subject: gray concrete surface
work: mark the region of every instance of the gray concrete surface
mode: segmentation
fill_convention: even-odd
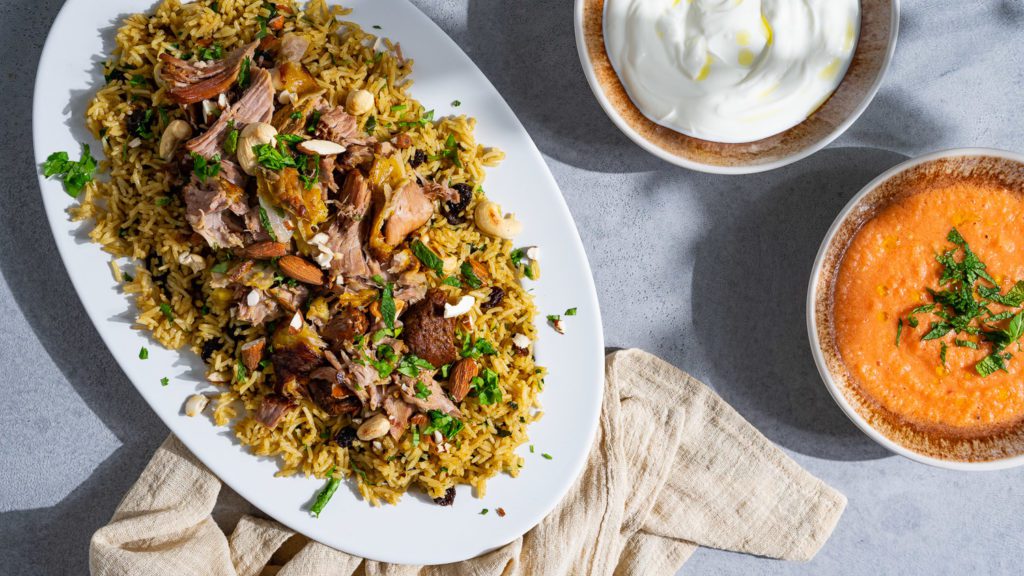
[[[646,348],[700,377],[804,466],[848,495],[850,504],[830,542],[810,564],[794,564],[701,549],[680,574],[855,574],[860,575],[1019,574],[1024,541],[1024,470],[974,474],[935,470],[885,453],[852,426],[830,400],[814,370],[804,331],[804,288],[818,243],[839,208],[868,180],[906,157],[953,146],[988,146],[1022,150],[1021,111],[1024,82],[1024,4],[1019,0],[905,0],[900,43],[893,68],[876,101],[848,134],[826,150],[787,169],[750,177],[717,177],[688,172],[652,158],[617,132],[593,100],[576,58],[570,1],[415,1],[461,45],[502,92],[544,153],[577,221],[596,276],[608,346]],[[31,93],[39,52],[60,0],[3,0],[0,4],[0,123],[7,133],[0,140],[0,270],[0,542],[4,574],[85,574],[88,537],[104,522],[167,432],[127,381],[97,337],[67,279],[42,215],[30,145]]]

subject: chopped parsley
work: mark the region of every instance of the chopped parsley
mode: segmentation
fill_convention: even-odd
[[[428,399],[431,395],[431,391],[429,387],[422,383],[422,381],[417,381],[415,384],[416,398],[424,400]]]
[[[444,144],[444,148],[438,155],[427,156],[430,161],[447,158],[458,168],[462,168],[463,166],[458,154],[460,150],[460,147],[453,134],[449,134]]]
[[[442,280],[442,284],[458,288],[461,288],[461,282],[457,277],[453,276],[448,276]]]
[[[260,144],[253,147],[253,151],[256,157],[257,162],[262,166],[273,171],[279,171],[287,167],[296,167],[295,159],[289,154],[281,149],[285,143],[285,139],[278,139],[282,146],[276,146],[269,144]]]
[[[147,80],[144,75],[138,74],[133,74],[128,80],[129,85],[133,87],[142,87],[148,84]]]
[[[230,154],[235,154],[237,151],[238,139],[241,132],[236,128],[232,127],[225,139],[223,146],[225,151]],[[230,122],[233,124],[233,120]]]
[[[216,154],[209,159],[194,152],[190,152],[193,162],[193,171],[201,182],[205,183],[207,179],[218,175],[220,171],[220,155]]]
[[[388,282],[383,288],[381,293],[380,306],[381,315],[386,327],[390,330],[394,330],[397,309],[394,298],[394,285]]]
[[[161,386],[163,386],[165,387],[169,385],[169,378],[167,377],[162,377],[160,380]]]
[[[258,208],[259,219],[262,226],[269,236],[275,243],[279,240],[272,226],[267,212],[261,203]]]
[[[237,79],[237,83],[240,88],[243,89],[247,88],[250,82],[250,72],[251,62],[249,57],[245,57],[242,62]]]
[[[148,359],[149,355],[148,349],[144,347],[141,347],[138,355],[139,359],[145,360]]]
[[[461,102],[458,100],[454,100],[451,102],[451,106],[456,107],[457,107],[461,106]]]
[[[157,206],[162,207],[166,206],[172,202],[172,198],[168,196],[164,196],[157,199],[155,203]]]
[[[411,427],[412,431],[412,444],[414,447],[418,445],[420,441],[420,435],[419,430],[417,425],[414,425]]]
[[[561,320],[561,316],[559,315],[547,315],[546,319],[550,322],[553,323],[557,322]]]
[[[311,515],[317,518],[333,496],[340,485],[341,480],[333,477],[334,467],[327,472],[327,482],[318,494],[316,499],[310,510]]]
[[[487,515],[489,511],[487,508],[485,508],[481,510],[479,514],[482,515]]]
[[[222,274],[227,272],[228,266],[228,261],[222,261],[214,265],[211,269],[212,272],[216,273],[220,273]]]
[[[303,116],[302,112],[298,110],[296,110],[291,113],[290,118],[294,120],[297,120],[302,118]]]
[[[566,316],[573,316],[577,315],[577,309],[578,308],[574,307],[566,310],[564,314]]]
[[[424,126],[428,123],[433,121],[434,117],[434,110],[430,110],[422,114],[420,118],[414,121],[401,121],[396,124],[400,128],[405,128],[420,127]]]
[[[70,161],[68,153],[62,151],[51,154],[43,164],[43,176],[49,178],[57,175],[62,179],[66,193],[73,198],[77,198],[81,191],[88,182],[92,181],[97,164],[95,159],[91,156],[88,144],[81,144],[81,158],[76,162]]]
[[[553,456],[547,453],[542,453],[541,456],[545,459],[549,460],[553,460]]]
[[[428,268],[432,270],[439,276],[443,274],[443,260],[420,240],[416,240],[411,243],[410,247],[414,255]]]
[[[318,124],[321,116],[321,112],[317,110],[313,110],[307,119],[305,130],[307,133],[311,134],[315,133]]]
[[[173,311],[170,305],[166,303],[161,303],[159,306],[160,311],[161,311],[168,321],[173,321],[174,317]]]
[[[471,358],[475,359],[479,358],[483,355],[495,355],[497,351],[492,343],[485,339],[481,338],[473,340],[471,335],[467,333],[462,338],[460,354],[462,358]]]
[[[412,354],[407,354],[401,358],[396,370],[397,372],[411,378],[417,378],[421,370],[434,370],[434,366],[429,362]],[[417,391],[422,384],[421,382],[417,382]]]
[[[366,121],[364,127],[365,132],[369,135],[373,135],[376,129],[377,123],[375,116],[369,116]]]
[[[398,112],[403,111],[408,108],[407,104],[401,104],[399,105],[395,105],[391,106],[390,110],[393,112]]]
[[[202,61],[217,60],[221,59],[223,56],[223,47],[219,44],[215,43],[208,47],[199,47],[196,52],[198,59]]]
[[[234,377],[234,381],[240,383],[246,381],[248,377],[248,373],[246,368],[244,364],[240,360],[236,362]]]
[[[903,321],[901,317],[898,321],[895,343],[896,347],[899,347],[903,329]]]
[[[471,381],[471,388],[476,391],[478,400],[481,405],[491,405],[501,402],[502,397],[502,393],[498,383],[498,377],[497,373],[489,369],[484,369],[480,376],[474,377]]]
[[[464,427],[463,422],[453,417],[438,410],[430,410],[427,415],[430,419],[430,423],[422,433],[428,435],[435,431],[439,431],[443,434],[445,438],[450,439],[457,435]]]

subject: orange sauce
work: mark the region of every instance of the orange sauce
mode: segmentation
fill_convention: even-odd
[[[837,343],[843,362],[865,393],[911,424],[948,427],[964,430],[1011,424],[1024,418],[1024,355],[1014,343],[1006,351],[1014,354],[1006,369],[982,378],[975,370],[974,365],[990,353],[992,347],[977,336],[950,333],[938,340],[921,341],[936,317],[929,313],[918,314],[918,328],[908,326],[906,317],[913,308],[933,301],[926,288],[938,289],[942,268],[934,256],[955,247],[945,239],[951,228],[958,229],[1004,292],[1024,276],[1024,196],[994,185],[961,183],[932,188],[899,200],[884,208],[858,231],[841,263],[835,291],[834,314]],[[979,350],[955,346],[954,339],[977,341]],[[896,345],[897,322],[902,317],[904,322],[900,344]],[[946,367],[940,360],[941,342],[947,344]],[[1007,309],[993,304],[993,313]]]

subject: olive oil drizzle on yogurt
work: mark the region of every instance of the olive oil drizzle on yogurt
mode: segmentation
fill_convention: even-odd
[[[605,7],[604,24],[606,48],[612,63],[633,102],[652,121],[682,133],[702,139],[728,143],[752,142],[778,134],[802,122],[827,100],[843,79],[855,52],[860,22],[860,0],[608,0]]]

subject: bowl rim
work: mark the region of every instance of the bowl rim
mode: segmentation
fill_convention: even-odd
[[[900,0],[891,0],[890,25],[890,35],[886,52],[879,72],[862,100],[848,117],[826,136],[812,145],[797,152],[765,164],[734,166],[724,166],[702,163],[670,153],[646,139],[629,126],[608,99],[595,75],[593,62],[587,51],[584,28],[584,7],[588,0],[575,0],[574,13],[575,40],[579,59],[591,91],[606,114],[616,127],[632,141],[648,152],[661,159],[677,166],[704,173],[727,175],[753,174],[778,169],[803,159],[823,149],[844,133],[857,121],[874,99],[891,66],[898,38],[900,17]]]
[[[966,157],[993,157],[1014,161],[1024,165],[1024,154],[999,149],[979,147],[967,147],[941,150],[909,159],[888,169],[872,180],[853,196],[838,214],[823,239],[812,267],[806,299],[806,321],[810,348],[819,374],[829,393],[848,418],[870,438],[892,452],[918,462],[940,468],[963,471],[987,471],[1007,469],[1024,465],[1024,454],[994,460],[971,462],[938,458],[921,454],[892,440],[871,426],[850,403],[828,368],[817,331],[818,326],[815,311],[816,296],[825,258],[840,228],[861,203],[865,197],[885,182],[900,174],[923,164],[943,159]]]

